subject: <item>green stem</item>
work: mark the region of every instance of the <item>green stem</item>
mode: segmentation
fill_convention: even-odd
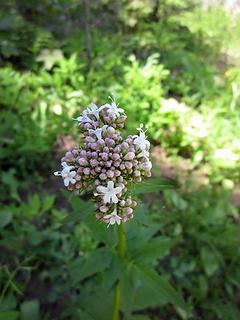
[[[121,257],[119,258],[124,258],[126,245],[126,240],[123,224],[121,223],[118,228],[118,235],[119,239],[117,249],[118,255]],[[119,320],[119,312],[121,296],[120,282],[118,281],[116,285],[115,292],[114,305],[113,309],[113,313],[112,320]]]

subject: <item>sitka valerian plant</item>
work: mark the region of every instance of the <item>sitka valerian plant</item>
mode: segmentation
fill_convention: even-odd
[[[97,281],[92,280],[83,284],[79,296],[76,300],[78,304],[78,313],[73,315],[85,319],[109,319],[118,320],[121,312],[126,319],[139,319],[131,313],[144,308],[170,302],[183,311],[185,307],[183,300],[164,278],[159,275],[152,267],[153,263],[169,251],[174,242],[156,235],[159,230],[159,226],[136,225],[136,218],[124,229],[124,223],[132,219],[135,211],[139,211],[139,205],[136,209],[139,193],[154,192],[171,187],[164,181],[142,182],[144,178],[151,177],[152,164],[149,157],[150,143],[147,138],[143,123],[138,129],[138,135],[130,135],[125,138],[120,133],[123,128],[127,117],[123,110],[113,101],[109,104],[105,104],[99,107],[94,104],[84,110],[80,116],[75,119],[78,123],[82,134],[82,144],[80,148],[76,147],[66,153],[61,160],[62,170],[53,173],[57,176],[61,176],[64,184],[68,190],[77,193],[81,191],[89,191],[94,198],[96,219],[103,223],[91,220],[92,205],[87,205],[80,198],[68,199],[79,217],[82,210],[82,219],[92,232],[93,236],[98,242],[97,248],[90,255],[80,258],[78,263],[72,267],[78,271],[71,273],[74,284],[96,274],[100,277]],[[104,226],[118,225],[108,230]],[[118,241],[115,232],[118,231]],[[140,209],[140,216],[144,214]],[[103,296],[98,296],[101,291]],[[94,304],[94,308],[88,308]],[[96,286],[101,288],[96,290]]]
[[[83,148],[75,148],[65,154],[61,162],[62,170],[54,173],[54,174],[62,177],[65,185],[69,191],[84,190],[93,190],[93,194],[96,204],[96,218],[109,225],[124,223],[133,217],[134,208],[137,204],[136,200],[128,193],[128,186],[139,182],[146,177],[150,177],[152,165],[149,159],[149,152],[150,144],[146,137],[142,123],[138,129],[139,134],[134,136],[130,135],[124,139],[119,132],[124,127],[124,123],[127,118],[123,109],[118,107],[114,101],[110,104],[105,104],[99,108],[94,104],[82,112],[82,114],[76,119],[78,122],[83,135]]]

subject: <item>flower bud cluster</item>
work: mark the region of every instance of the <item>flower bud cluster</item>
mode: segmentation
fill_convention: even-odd
[[[139,135],[129,135],[125,140],[118,131],[123,128],[127,117],[124,113],[123,109],[118,107],[114,101],[110,104],[106,104],[100,107],[93,105],[82,112],[82,114],[77,118],[83,137],[83,144],[82,148],[74,148],[66,153],[61,160],[62,170],[53,174],[62,176],[65,185],[69,191],[84,190],[92,190],[96,201],[96,218],[110,225],[124,223],[133,217],[134,207],[138,204],[127,192],[129,185],[139,182],[146,177],[150,177],[152,165],[149,159],[149,152],[150,144],[147,139],[142,125],[138,129]]]

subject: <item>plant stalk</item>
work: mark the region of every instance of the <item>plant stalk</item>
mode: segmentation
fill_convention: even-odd
[[[124,258],[126,246],[126,238],[124,230],[123,224],[121,223],[118,228],[118,245],[116,249],[118,254],[121,257],[119,258]],[[116,283],[115,294],[114,303],[112,320],[119,320],[119,311],[120,307],[121,295],[120,281],[118,279],[117,285]]]

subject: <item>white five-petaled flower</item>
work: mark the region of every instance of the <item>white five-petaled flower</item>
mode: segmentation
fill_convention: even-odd
[[[87,108],[87,112],[90,114],[95,116],[97,120],[99,120],[99,116],[100,108],[97,107],[97,105],[93,104],[91,106]]]
[[[89,113],[88,114],[87,110],[84,110],[80,116],[73,120],[76,120],[80,123],[91,123],[94,121],[88,117]]]
[[[102,139],[102,131],[106,129],[107,127],[107,125],[102,126],[101,128],[93,129],[89,129],[89,132],[95,134],[98,140]]]
[[[134,144],[138,146],[142,151],[145,150],[149,149],[150,145],[150,143],[146,138],[145,132],[147,131],[143,131],[143,124],[141,124],[139,129],[138,127],[137,129],[140,133],[139,132],[139,136],[134,136],[136,137],[134,141]]]
[[[143,157],[147,159],[149,158],[149,151],[148,151],[145,149],[141,150],[141,151],[137,156],[137,158]]]
[[[62,176],[64,183],[64,184],[66,187],[70,184],[68,183],[75,184],[76,182],[77,181],[73,178],[76,176],[76,171],[70,171],[75,168],[73,167],[75,166],[70,166],[65,162],[62,163],[63,170],[61,171],[54,172],[54,175],[57,176]]]
[[[104,105],[99,109],[107,108],[109,112],[110,113],[115,115],[118,116],[121,114],[119,113],[124,113],[124,109],[118,107],[114,101],[110,104],[106,104]]]
[[[104,215],[104,219],[108,224],[107,228],[108,227],[110,226],[108,225],[114,225],[116,222],[119,226],[121,222],[121,218],[122,219],[117,213],[116,205],[112,213],[105,216]]]
[[[96,195],[101,195],[103,196],[103,200],[105,204],[108,203],[112,203],[110,202],[117,203],[118,201],[117,193],[118,194],[123,190],[121,189],[123,188],[119,187],[114,188],[114,182],[112,181],[108,181],[107,187],[102,186],[98,186],[97,189],[98,193],[99,192],[101,193]]]

